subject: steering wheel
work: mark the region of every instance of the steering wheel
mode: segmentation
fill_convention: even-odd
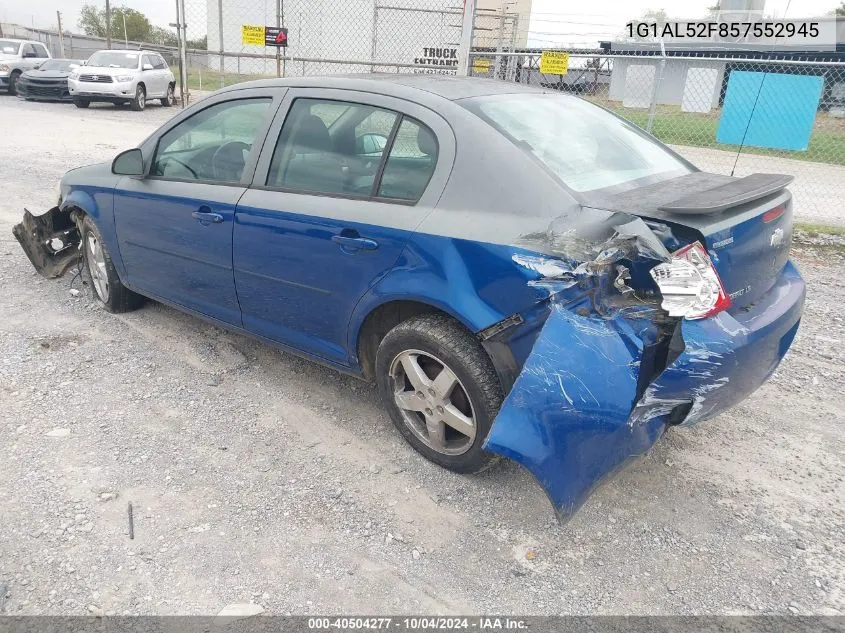
[[[251,148],[249,144],[239,141],[230,141],[220,146],[213,154],[211,160],[211,169],[215,180],[230,181],[236,181],[240,180],[245,164],[244,151],[249,152]]]
[[[163,175],[167,168],[167,163],[173,162],[183,167],[192,175],[194,179],[199,179],[199,177],[195,170],[190,166],[184,162],[176,158],[172,157],[167,157],[166,162],[161,169]]]

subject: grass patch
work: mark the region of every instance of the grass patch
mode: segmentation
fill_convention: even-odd
[[[189,90],[215,91],[223,87],[257,79],[265,79],[274,77],[274,75],[246,74],[239,74],[235,72],[228,72],[222,73],[203,67],[189,66],[187,75],[187,83]],[[179,83],[179,68],[176,66],[171,68],[172,72]]]
[[[718,149],[728,151],[737,151],[740,146],[723,144],[716,141],[716,135],[719,123],[720,111],[716,110],[709,114],[684,113],[677,106],[659,106],[656,111],[652,131],[657,138],[668,144]],[[837,119],[824,113],[819,113],[806,151],[777,150],[744,146],[743,153],[779,157],[805,161],[841,165],[845,165],[845,120]],[[594,101],[645,129],[648,118],[648,110],[621,107],[620,103],[605,100]]]
[[[828,235],[845,236],[845,227],[817,223],[795,222],[794,224],[794,228],[802,231],[811,236],[824,235]]]

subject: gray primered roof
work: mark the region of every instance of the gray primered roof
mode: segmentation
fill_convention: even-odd
[[[438,96],[450,100],[497,94],[532,92],[547,92],[541,89],[516,83],[480,78],[447,76],[428,74],[398,73],[359,74],[313,77],[285,78],[261,80],[237,84],[223,90],[232,90],[261,87],[299,87],[344,89],[378,93],[412,100],[422,92]]]

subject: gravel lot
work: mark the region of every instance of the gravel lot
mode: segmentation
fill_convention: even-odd
[[[699,427],[671,430],[652,451],[597,492],[569,524],[559,527],[539,486],[519,467],[508,463],[480,476],[456,476],[421,459],[394,431],[371,386],[225,331],[152,302],[136,313],[112,316],[92,303],[87,287],[78,298],[70,295],[71,275],[51,282],[38,277],[10,233],[24,206],[45,210],[54,199],[53,185],[67,168],[106,159],[138,142],[175,111],[153,106],[142,114],[103,105],[83,111],[64,104],[25,104],[7,97],[0,98],[2,199],[0,203],[0,424],[4,437],[0,473],[0,611],[13,614],[214,614],[230,603],[257,603],[270,613],[399,613],[632,614],[845,613],[844,374],[845,362],[845,246],[799,244],[795,256],[809,283],[806,315],[792,351],[773,380],[735,410]],[[135,507],[134,540],[128,538],[127,503]]]

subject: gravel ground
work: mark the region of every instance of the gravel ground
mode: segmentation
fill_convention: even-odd
[[[230,603],[256,603],[271,613],[401,613],[630,614],[845,613],[843,374],[845,363],[845,246],[835,240],[797,246],[795,256],[810,285],[805,318],[792,350],[774,378],[739,407],[699,427],[671,430],[652,451],[597,492],[568,525],[558,526],[539,486],[519,467],[508,463],[480,476],[456,476],[421,459],[395,432],[370,385],[275,350],[154,303],[128,315],[110,315],[92,303],[88,290],[73,298],[71,276],[52,281],[39,278],[10,234],[23,206],[44,210],[53,201],[53,183],[70,167],[102,159],[136,143],[174,111],[156,107],[140,114],[114,108],[27,104],[0,97],[4,134],[0,157],[4,194],[0,207],[0,424],[4,437],[0,474],[0,611],[13,614],[214,614]],[[127,503],[134,505],[134,541],[128,537]]]

